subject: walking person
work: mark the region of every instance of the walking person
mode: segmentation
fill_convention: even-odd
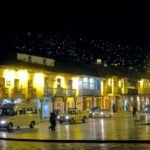
[[[50,120],[49,118],[50,124],[49,129],[51,129],[51,131],[55,131],[56,123],[56,116],[55,112],[51,112],[50,115]]]
[[[136,108],[137,107],[133,106],[133,118],[136,117]]]

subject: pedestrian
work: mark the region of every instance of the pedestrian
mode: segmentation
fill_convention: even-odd
[[[50,119],[49,117],[50,124],[49,129],[52,129],[50,130],[55,131],[56,123],[56,115],[54,111],[50,113]]]
[[[133,118],[136,117],[136,108],[137,107],[133,106]]]
[[[114,103],[112,107],[113,111],[114,113],[116,111],[116,107]]]

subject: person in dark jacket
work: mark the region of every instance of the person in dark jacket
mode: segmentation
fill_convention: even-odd
[[[55,131],[56,123],[56,116],[55,112],[51,112],[50,115],[50,119],[49,117],[50,124],[49,129],[52,129],[50,130]]]
[[[136,107],[134,105],[133,110],[133,118],[136,117]]]

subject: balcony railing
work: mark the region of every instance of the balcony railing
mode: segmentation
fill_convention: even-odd
[[[100,96],[101,95],[100,90],[84,89],[80,89],[79,92],[79,96]]]
[[[35,88],[31,87],[29,87],[28,90],[28,97],[29,99],[33,99],[37,97],[36,90]]]
[[[48,96],[47,97],[53,96],[54,91],[53,88],[47,87],[45,87],[44,90],[44,96]]]
[[[134,89],[128,88],[128,94],[131,95],[137,95],[138,93],[138,89]]]
[[[54,90],[54,96],[67,96],[66,89],[62,88],[56,88],[52,89]]]
[[[59,88],[55,88],[45,87],[44,90],[44,96],[49,96],[47,97],[54,96],[75,96],[76,94],[76,90],[74,89],[69,89]]]
[[[8,94],[8,88],[2,88],[4,87],[0,88],[0,98],[8,98],[9,97]]]
[[[67,96],[75,96],[76,94],[76,89],[70,89],[70,87],[67,91]]]
[[[15,88],[13,89],[12,90],[12,96],[10,97],[15,98],[19,98],[17,97],[21,98],[25,98],[25,89],[21,88]]]

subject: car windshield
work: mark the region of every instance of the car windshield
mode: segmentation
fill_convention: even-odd
[[[11,115],[12,109],[13,108],[0,108],[0,116],[7,115]]]
[[[92,107],[90,110],[92,111],[100,109],[100,107]]]
[[[66,113],[71,114],[76,114],[76,110],[68,110],[68,112]]]
[[[97,111],[110,111],[107,109],[96,109],[98,110],[94,110]]]

